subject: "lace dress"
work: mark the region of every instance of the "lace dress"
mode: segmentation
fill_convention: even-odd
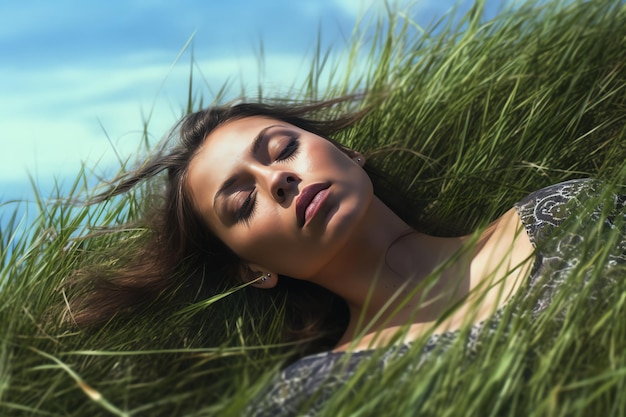
[[[525,291],[524,298],[532,297],[530,309],[515,314],[539,314],[549,306],[557,290],[579,265],[580,261],[576,254],[585,234],[575,232],[584,226],[591,227],[599,226],[605,230],[621,227],[620,238],[609,243],[614,247],[605,262],[606,278],[603,285],[610,285],[610,281],[623,276],[626,263],[626,194],[613,194],[599,202],[603,187],[598,181],[583,179],[568,181],[533,192],[515,205],[518,214],[535,249],[535,260],[526,284],[522,285],[519,291]],[[351,352],[324,352],[302,358],[282,371],[270,387],[249,406],[246,415],[267,416],[315,415],[332,393],[354,374],[358,364],[376,354],[379,369],[384,370],[388,362],[411,349],[410,342],[387,348],[384,352],[374,349]],[[417,366],[450,346],[459,336],[460,330],[431,335],[424,344]],[[481,332],[497,329],[504,308],[500,308],[490,319],[473,325],[467,334],[466,351],[471,356]],[[565,227],[564,222],[576,223],[580,228]]]

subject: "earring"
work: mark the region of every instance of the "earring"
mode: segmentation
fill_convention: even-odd
[[[356,160],[358,164],[359,163],[361,162],[361,158],[357,158]]]
[[[265,282],[271,277],[271,273],[266,273],[268,274],[263,275],[260,279],[261,282]]]

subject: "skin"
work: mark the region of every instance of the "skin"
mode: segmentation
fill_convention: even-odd
[[[516,289],[531,265],[533,248],[514,210],[509,211],[485,230],[476,243],[468,236],[445,238],[429,236],[413,230],[374,195],[370,179],[362,168],[365,160],[360,153],[338,147],[325,139],[284,122],[262,117],[250,117],[225,123],[210,133],[190,164],[187,182],[197,208],[212,231],[249,266],[242,274],[243,280],[254,280],[253,284],[261,289],[275,287],[279,274],[312,282],[324,287],[345,299],[350,309],[350,324],[335,350],[372,348],[384,344],[403,325],[410,324],[402,340],[411,340],[431,328],[446,310],[461,301],[461,307],[437,325],[443,330],[459,327],[470,315],[473,322],[487,317]],[[297,199],[307,187],[316,184],[329,185],[325,197],[315,213],[304,225],[299,225],[296,213]],[[424,286],[425,279],[436,270],[440,271],[433,285]],[[270,277],[265,282],[254,278],[268,273]],[[254,144],[259,136],[257,151],[253,152]]]

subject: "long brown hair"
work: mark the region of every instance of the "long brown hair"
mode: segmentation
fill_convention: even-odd
[[[91,326],[107,320],[117,314],[134,311],[156,299],[160,294],[182,288],[197,295],[201,288],[207,296],[241,285],[239,259],[231,250],[212,234],[194,207],[187,184],[188,165],[207,136],[215,129],[226,122],[252,116],[265,116],[286,122],[328,139],[340,146],[331,137],[360,120],[368,110],[348,111],[337,115],[336,106],[353,102],[353,98],[340,98],[332,100],[296,105],[287,102],[263,103],[242,103],[230,106],[213,107],[190,114],[180,121],[173,131],[179,142],[170,151],[161,151],[138,169],[124,173],[113,181],[109,189],[95,197],[93,201],[103,201],[128,191],[136,185],[165,171],[165,192],[141,222],[141,226],[148,229],[146,240],[129,254],[123,265],[112,272],[106,272],[84,269],[76,273],[77,281],[90,282],[89,289],[78,293],[71,299],[72,318],[79,326]],[[309,352],[331,347],[345,330],[349,317],[347,306],[341,298],[323,288],[307,282],[281,276],[277,286],[270,290],[259,290],[248,286],[240,291],[255,292],[248,300],[266,305],[281,306],[284,313],[283,341],[313,340],[304,351]]]

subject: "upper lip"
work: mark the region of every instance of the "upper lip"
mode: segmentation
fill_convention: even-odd
[[[328,183],[316,183],[308,186],[304,188],[298,197],[296,201],[296,213],[298,225],[300,227],[304,226],[305,220],[305,212],[307,208],[316,195],[321,191],[328,188],[331,185]]]

